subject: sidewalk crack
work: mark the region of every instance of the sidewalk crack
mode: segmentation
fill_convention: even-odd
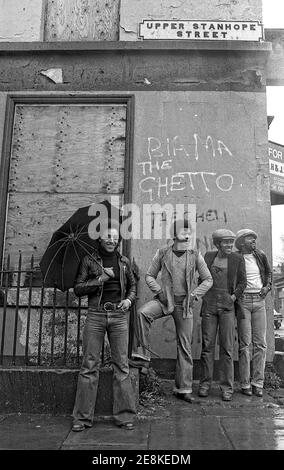
[[[150,422],[148,433],[147,440],[147,450],[151,449],[150,448],[150,440],[152,427],[152,423]]]
[[[218,418],[219,420],[219,424],[222,432],[225,437],[229,442],[232,448],[232,450],[237,450],[227,431],[226,430],[226,429],[223,423],[222,418]]]

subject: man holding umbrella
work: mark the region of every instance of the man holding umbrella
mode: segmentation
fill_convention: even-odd
[[[79,373],[76,397],[73,413],[73,431],[81,431],[92,426],[98,386],[100,357],[105,332],[107,332],[110,344],[113,370],[113,414],[116,425],[128,430],[134,428],[135,408],[135,397],[129,373],[128,358],[128,328],[127,313],[136,296],[136,282],[128,259],[120,254],[118,250],[119,240],[119,229],[115,228],[110,224],[103,231],[98,241],[98,249],[87,255],[82,259],[73,290],[78,297],[88,295],[88,313],[83,334],[83,359],[81,369]]]

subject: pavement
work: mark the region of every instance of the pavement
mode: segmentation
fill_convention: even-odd
[[[242,450],[284,450],[284,389],[265,390],[263,398],[243,396],[240,392],[237,382],[232,402],[222,402],[217,382],[213,384],[210,395],[206,398],[198,398],[197,393],[198,382],[194,382],[193,394],[197,400],[193,405],[176,398],[172,393],[173,380],[163,380],[161,386],[162,394],[158,396],[149,394],[139,405],[135,430],[129,431],[117,428],[109,418],[97,418],[93,427],[82,432],[71,431],[72,417],[63,415],[55,416],[44,414],[0,414],[0,451],[33,450],[49,451],[54,450],[77,451],[90,451],[94,455],[99,455],[96,451],[105,455],[109,451],[122,452],[131,451],[143,453],[154,451],[167,451]]]

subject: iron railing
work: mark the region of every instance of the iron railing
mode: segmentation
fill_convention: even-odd
[[[60,367],[66,368],[79,367],[82,356],[82,332],[87,312],[87,298],[77,298],[72,289],[62,292],[56,288],[48,288],[43,285],[39,266],[35,265],[33,256],[31,257],[28,268],[22,264],[22,255],[20,254],[16,268],[12,265],[10,256],[8,256],[0,273],[0,299],[1,303],[0,310],[0,366],[33,366],[49,368]],[[108,343],[106,340],[102,349],[102,365],[107,365],[110,356]],[[130,326],[132,322],[130,318]]]

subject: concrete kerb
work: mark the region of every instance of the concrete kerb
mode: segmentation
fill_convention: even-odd
[[[50,369],[35,367],[7,367],[5,368],[0,368],[0,413],[49,413],[53,415],[66,414],[72,414],[75,396],[79,369]],[[97,401],[95,411],[95,415],[109,417],[112,415],[112,371],[110,367],[101,368]],[[281,380],[280,386],[284,388],[284,351],[276,351],[274,357],[273,363],[267,364],[266,371],[273,375],[268,377],[269,382],[274,381],[270,385],[276,385],[276,378],[279,384],[278,375]],[[136,403],[139,404],[139,370],[131,367],[130,371],[136,396]],[[165,379],[173,379],[172,374],[167,373],[165,377],[154,368],[155,375],[158,381]],[[234,377],[237,382],[239,377]],[[196,380],[200,377],[193,377]],[[141,384],[143,389],[143,380]]]
[[[284,351],[275,351],[273,363],[273,365],[275,369],[276,374],[280,377],[281,381],[281,386],[284,387]]]
[[[65,414],[71,414],[73,409],[77,385],[78,369],[48,369],[32,367],[24,368],[13,368],[0,368],[0,413],[12,413],[16,412],[27,413],[49,413],[54,415]],[[102,416],[112,416],[112,370],[109,368],[101,368],[100,375],[97,399],[95,411],[95,415]],[[131,377],[136,396],[137,403],[138,402],[139,392],[139,377],[138,370],[131,370]]]
[[[274,355],[273,364],[276,374],[280,377],[281,381],[281,386],[284,387],[284,338],[282,337],[278,337],[280,338],[275,338],[275,351]]]
[[[278,352],[280,351],[284,352],[284,337],[276,337],[275,340],[275,351]]]

